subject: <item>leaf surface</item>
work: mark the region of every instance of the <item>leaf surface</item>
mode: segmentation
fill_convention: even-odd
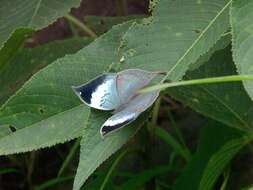
[[[237,67],[238,72],[241,74],[253,74],[253,66],[252,62],[253,58],[253,26],[252,22],[253,18],[253,2],[249,0],[243,0],[245,1],[237,0],[233,0],[231,11],[232,39],[233,37],[232,43],[233,41],[233,54],[235,63]],[[245,88],[253,101],[253,83],[245,80],[244,84]]]

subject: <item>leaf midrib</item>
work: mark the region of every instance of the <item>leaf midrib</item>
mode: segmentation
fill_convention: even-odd
[[[37,3],[32,16],[28,25],[29,26],[31,26],[34,19],[37,14],[41,4],[42,0],[38,0],[38,3]]]

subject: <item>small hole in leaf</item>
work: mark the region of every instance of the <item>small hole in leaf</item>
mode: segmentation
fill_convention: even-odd
[[[44,109],[43,108],[39,108],[39,111],[42,115],[44,113]]]
[[[10,125],[9,128],[11,131],[11,132],[15,132],[16,130],[16,128],[14,126]]]

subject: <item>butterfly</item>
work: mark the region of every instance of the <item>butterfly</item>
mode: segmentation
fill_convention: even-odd
[[[135,120],[140,114],[146,110],[152,105],[159,95],[159,91],[155,91],[147,93],[141,94],[137,91],[146,86],[159,74],[164,74],[161,72],[151,72],[143,70],[137,69],[128,69],[115,73],[106,73],[99,76],[85,84],[78,86],[72,86],[74,91],[81,101],[90,107],[101,110],[114,110],[112,113],[113,115],[105,121],[100,130],[102,137],[110,133],[127,125]]]

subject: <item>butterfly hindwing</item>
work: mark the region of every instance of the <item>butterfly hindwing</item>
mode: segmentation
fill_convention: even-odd
[[[122,111],[117,113],[112,116],[108,119],[106,121],[103,125],[100,130],[101,135],[104,136],[108,134],[109,133],[121,128],[135,120],[138,116],[139,114],[137,112],[133,112],[125,110]]]
[[[115,110],[114,114],[108,119],[106,121],[103,125],[100,130],[101,135],[104,136],[133,122],[138,116],[152,105],[159,95],[159,91],[155,91],[150,93],[142,94],[136,96],[123,106],[121,110]]]

